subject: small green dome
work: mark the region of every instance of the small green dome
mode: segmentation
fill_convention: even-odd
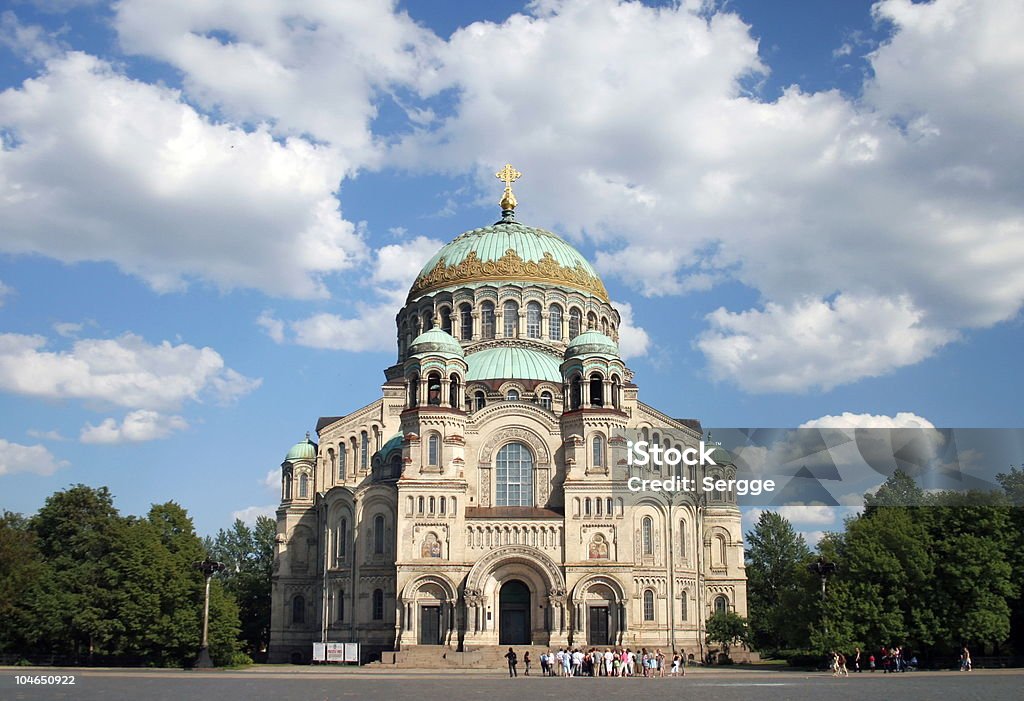
[[[710,454],[712,460],[719,465],[734,465],[734,459],[730,453],[725,449],[720,446],[713,449]]]
[[[464,358],[464,352],[458,340],[437,326],[417,336],[412,342],[409,348],[409,355],[432,353],[453,354]]]
[[[571,341],[566,348],[564,355],[566,359],[593,354],[619,356],[619,349],[612,339],[599,331],[591,330],[580,334]]]
[[[307,431],[306,439],[294,445],[288,452],[284,461],[305,460],[315,460],[317,453],[317,444],[313,443]]]
[[[562,383],[558,360],[554,356],[532,349],[513,347],[501,347],[479,351],[468,356],[467,361],[468,369],[466,381],[520,379],[549,381],[556,383]]]

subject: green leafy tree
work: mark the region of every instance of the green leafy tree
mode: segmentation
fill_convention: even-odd
[[[721,645],[726,656],[728,656],[730,647],[740,644],[746,644],[749,637],[749,631],[747,619],[732,611],[714,613],[706,622],[706,638],[709,643],[716,643]]]
[[[226,591],[230,593],[238,604],[242,639],[249,656],[259,655],[269,645],[271,582],[274,541],[276,534],[276,524],[272,519],[260,516],[252,529],[240,520],[236,520],[230,529],[221,529],[210,543],[210,552],[214,558],[225,563],[227,567],[222,580]]]
[[[752,531],[747,534],[746,567],[748,590],[748,602],[751,641],[757,649],[767,650],[805,647],[809,641],[808,637],[810,626],[817,614],[817,599],[807,566],[813,557],[802,536],[795,531],[789,521],[778,513],[765,511],[761,514]]]
[[[34,624],[31,616],[27,615],[26,602],[30,595],[49,574],[39,554],[34,533],[29,528],[27,519],[18,514],[4,511],[0,521],[0,651],[12,651],[25,648],[30,641]]]
[[[29,523],[36,537],[40,554],[49,565],[49,576],[34,593],[29,604],[36,622],[31,635],[54,652],[90,655],[110,652],[112,643],[121,634],[122,624],[113,612],[116,593],[112,569],[112,546],[123,521],[114,507],[111,495],[105,487],[93,488],[81,484],[50,496]]]

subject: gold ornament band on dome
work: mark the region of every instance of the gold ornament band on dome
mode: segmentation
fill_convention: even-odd
[[[511,184],[522,177],[522,173],[518,171],[510,164],[506,163],[502,170],[498,171],[495,175],[498,179],[505,183],[505,189],[502,198],[499,203],[503,211],[509,211],[514,210],[517,205],[517,201],[511,189]]]
[[[430,291],[459,284],[474,283],[485,283],[497,281],[553,283],[567,285],[594,295],[603,301],[610,303],[608,294],[601,280],[588,272],[579,261],[573,269],[560,264],[546,251],[540,261],[527,261],[522,259],[514,249],[508,249],[502,257],[495,261],[481,261],[475,251],[470,251],[464,260],[457,264],[446,265],[444,258],[439,259],[433,269],[417,278],[410,291],[407,301]]]

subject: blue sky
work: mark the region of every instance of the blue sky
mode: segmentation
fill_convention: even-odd
[[[645,401],[671,414],[718,426],[794,426],[846,413],[849,425],[1020,426],[1024,226],[1020,131],[1024,123],[1024,8],[1012,1],[627,3],[608,0],[546,0],[542,2],[267,3],[219,2],[27,0],[7,4],[0,22],[0,508],[32,513],[51,492],[77,482],[110,486],[123,512],[142,513],[154,502],[173,499],[186,507],[204,534],[273,506],[277,489],[264,484],[289,447],[323,415],[342,415],[373,400],[395,355],[393,317],[420,264],[445,240],[495,219],[500,188],[492,173],[508,160],[525,174],[517,186],[520,220],[560,232],[598,265],[612,297],[630,320],[623,345]],[[814,511],[800,527],[812,532],[830,526]]]

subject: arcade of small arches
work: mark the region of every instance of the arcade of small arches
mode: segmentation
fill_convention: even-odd
[[[566,343],[585,331],[599,331],[617,342],[619,337],[619,315],[611,305],[580,295],[565,296],[552,290],[537,287],[511,297],[511,288],[502,288],[500,301],[497,291],[491,288],[482,288],[475,291],[464,289],[455,294],[444,293],[432,298],[424,298],[408,305],[398,316],[399,359],[404,359],[412,342],[419,334],[437,327],[464,343],[502,338],[517,338],[560,343]]]

